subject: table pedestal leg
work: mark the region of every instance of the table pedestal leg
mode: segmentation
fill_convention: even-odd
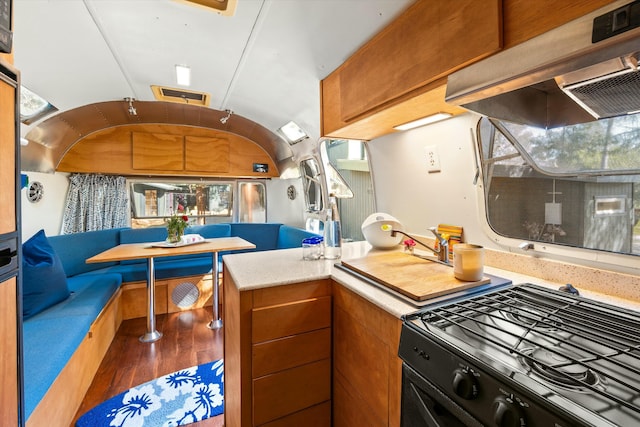
[[[213,299],[213,319],[207,326],[211,329],[219,329],[223,327],[223,322],[219,314],[219,275],[218,256],[218,252],[213,252],[212,255],[212,266],[213,264],[212,273]]]
[[[140,341],[145,343],[158,341],[162,337],[162,333],[156,330],[155,321],[155,279],[154,258],[148,258],[147,271],[147,301],[148,305],[147,310],[147,332],[139,338]]]

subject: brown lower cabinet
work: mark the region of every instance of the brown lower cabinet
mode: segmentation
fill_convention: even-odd
[[[402,321],[337,283],[333,283],[333,426],[337,427],[358,425],[374,427],[381,426],[398,427],[400,423],[401,371],[402,361],[397,355]]]
[[[400,426],[401,361],[397,356],[401,321],[363,298],[328,279],[239,292],[230,274],[224,274],[225,316],[225,425],[229,427],[244,426],[295,427],[303,425],[313,427],[366,425],[371,426]]]
[[[331,281],[322,280],[240,292],[229,274],[224,274],[225,316],[225,426],[331,426]]]

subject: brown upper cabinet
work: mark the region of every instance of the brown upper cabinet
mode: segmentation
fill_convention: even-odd
[[[93,133],[72,146],[63,157],[56,170],[63,172],[96,173],[107,173],[127,175],[169,175],[211,177],[262,177],[267,178],[279,176],[278,167],[265,150],[256,143],[238,135],[218,130],[177,125],[143,124],[109,128]],[[268,172],[262,172],[255,169],[254,164],[268,165]]]
[[[465,109],[445,103],[446,80],[449,74],[470,64],[557,27],[612,2],[611,0],[585,0],[578,2],[566,0],[541,0],[533,2],[529,0],[459,0],[454,2],[446,0],[418,0],[400,16],[363,46],[338,68],[321,82],[322,136],[369,140],[393,132],[395,126],[440,112],[448,112],[454,115],[462,113]]]
[[[393,127],[443,110],[457,115],[465,110],[444,104],[444,87],[448,74],[500,50],[502,43],[502,2],[498,0],[461,0],[453,2],[446,0],[419,0],[367,43],[322,82],[322,132],[324,136],[361,139],[370,139],[392,131]]]

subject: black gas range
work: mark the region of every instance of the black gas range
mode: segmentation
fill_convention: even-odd
[[[581,426],[640,426],[640,313],[532,284],[521,284],[429,307],[404,318],[399,350],[403,365],[402,426],[547,426],[558,427]]]

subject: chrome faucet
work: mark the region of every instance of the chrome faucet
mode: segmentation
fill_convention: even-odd
[[[441,234],[438,233],[435,227],[430,227],[429,230],[433,233],[437,240],[439,245],[439,249],[435,249],[428,245],[420,241],[414,237],[402,231],[391,229],[392,230],[387,229],[386,230],[383,225],[383,230],[387,231],[391,231],[391,236],[395,237],[396,233],[399,233],[413,240],[429,250],[438,256],[438,260],[443,263],[449,264],[449,243],[447,239],[443,238]]]

